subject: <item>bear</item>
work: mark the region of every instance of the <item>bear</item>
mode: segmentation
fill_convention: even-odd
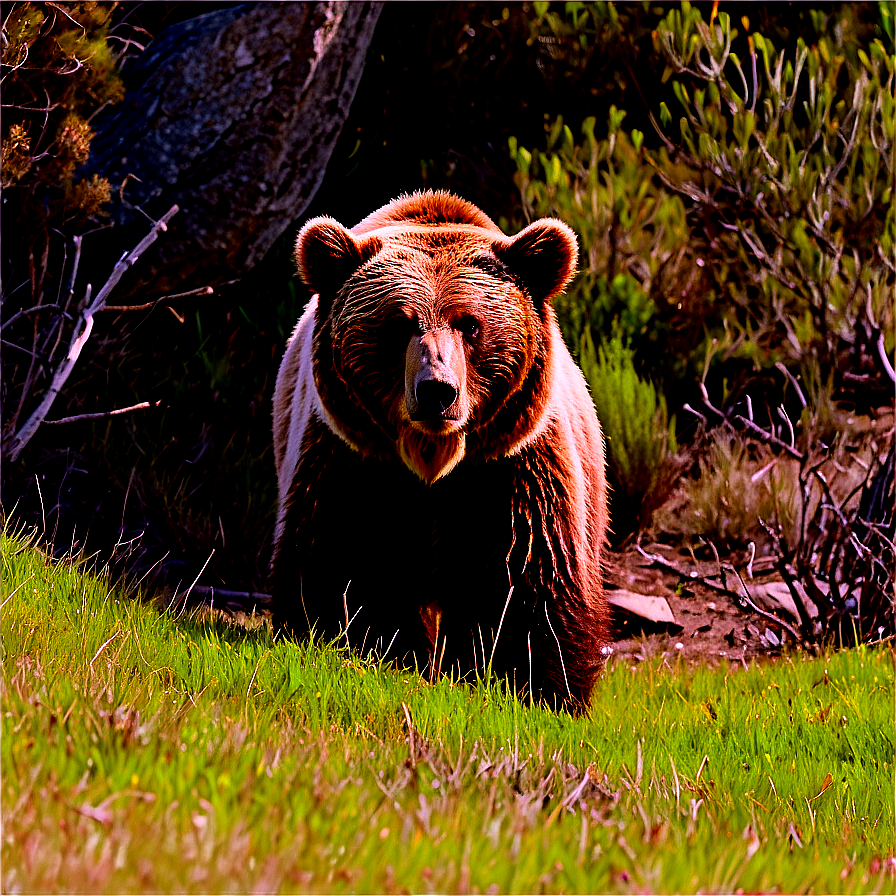
[[[561,220],[541,219],[509,238],[477,206],[442,190],[402,195],[348,230],[331,217],[317,217],[303,225],[296,242],[296,263],[301,279],[314,293],[290,338],[276,380],[273,415],[274,451],[279,497],[271,570],[275,630],[294,637],[338,638],[363,653],[370,650],[432,676],[448,673],[459,679],[491,672],[524,696],[575,712],[585,709],[608,652],[609,614],[602,587],[602,561],[608,524],[603,437],[587,385],[563,341],[551,302],[575,273],[578,251],[575,235]]]

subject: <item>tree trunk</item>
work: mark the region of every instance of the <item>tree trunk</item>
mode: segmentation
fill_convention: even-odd
[[[212,12],[169,28],[153,41],[126,78],[126,100],[96,118],[90,159],[80,174],[108,177],[113,189],[112,230],[85,238],[84,254],[94,281],[144,234],[148,217],[157,218],[175,203],[182,209],[162,239],[120,283],[113,300],[120,305],[149,289],[158,295],[219,283],[241,276],[264,256],[273,243],[301,214],[317,190],[355,94],[382,3],[333,0],[329,2],[257,3]]]

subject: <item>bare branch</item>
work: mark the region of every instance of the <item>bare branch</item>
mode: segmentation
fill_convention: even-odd
[[[704,587],[732,598],[740,604],[745,604],[754,612],[765,619],[778,625],[787,631],[799,642],[803,640],[799,632],[787,622],[757,606],[751,598],[742,578],[730,564],[720,565],[720,569],[723,573],[729,571],[735,575],[741,586],[743,593],[731,589],[695,572],[686,572],[680,569],[670,561],[660,555],[647,553],[641,546],[636,544],[636,549],[648,561],[676,574],[683,581],[700,584]]]
[[[102,311],[114,311],[121,312],[147,310],[164,301],[189,297],[197,295],[212,295],[216,291],[210,286],[205,286],[182,293],[172,294],[160,297],[150,302],[137,305],[107,305],[100,309]]]
[[[62,307],[57,304],[42,304],[26,309],[22,309],[15,313],[5,322],[0,326],[0,330],[5,329],[15,321],[21,317],[47,310],[55,310],[64,313]]]
[[[704,405],[715,414],[724,420],[738,421],[753,435],[761,440],[774,445],[780,448],[797,460],[803,460],[805,455],[791,445],[763,429],[752,421],[738,414],[729,417],[710,402],[705,386],[701,382],[700,387]]]
[[[101,419],[151,407],[158,407],[161,402],[159,401],[152,403],[144,401],[128,407],[102,412],[88,413],[71,416],[55,420],[44,420],[42,425],[55,425],[88,420]]]
[[[877,349],[880,360],[883,367],[892,382],[896,383],[896,372],[891,364],[886,352],[883,333],[881,333],[877,341]]]
[[[779,361],[775,363],[777,369],[782,372],[795,389],[797,396],[803,408],[807,407],[807,401],[801,389],[797,380],[792,373],[788,370],[784,364]]]
[[[93,328],[94,315],[104,307],[107,298],[123,275],[156,240],[159,234],[167,230],[167,224],[180,209],[175,204],[155,223],[150,231],[138,245],[120,259],[94,299],[90,301],[90,286],[88,286],[85,301],[86,308],[82,312],[73,332],[66,358],[61,362],[54,375],[51,384],[37,408],[12,439],[9,455],[11,461],[15,462],[40,425],[44,422],[49,411],[75,366]]]

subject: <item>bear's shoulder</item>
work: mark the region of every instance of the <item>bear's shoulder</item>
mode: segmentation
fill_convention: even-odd
[[[443,227],[447,225],[466,225],[502,233],[491,218],[471,203],[445,191],[426,191],[403,195],[369,215],[353,228],[352,232],[357,235],[365,234],[380,229],[404,224],[410,227]]]

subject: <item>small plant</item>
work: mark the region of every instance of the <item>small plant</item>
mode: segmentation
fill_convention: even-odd
[[[633,348],[639,358],[651,352],[651,370],[681,375],[701,337],[706,303],[712,298],[698,285],[703,273],[700,262],[692,256],[683,200],[667,191],[644,160],[641,132],[626,133],[620,129],[626,113],[612,106],[609,116],[609,136],[601,140],[595,135],[596,119],[589,116],[582,125],[582,142],[577,144],[569,127],[559,117],[548,129],[546,149],[529,151],[510,138],[510,152],[517,165],[516,181],[527,218],[555,215],[570,224],[577,233],[583,246],[580,272],[556,304],[558,319],[568,344],[577,350],[587,330],[596,344],[616,335]],[[661,345],[666,349],[661,353],[652,351]]]
[[[579,231],[584,248],[583,269],[557,310],[567,339],[576,347],[586,326],[597,343],[616,331],[630,341],[640,365],[668,392],[672,378],[696,369],[706,344],[717,338],[721,349],[715,361],[743,378],[783,363],[794,372],[837,387],[858,382],[889,390],[894,377],[893,248],[896,241],[896,208],[892,200],[896,62],[892,42],[892,15],[883,3],[875,26],[871,7],[840,6],[828,14],[813,10],[805,41],[801,36],[780,51],[743,17],[741,33],[724,11],[704,20],[700,10],[686,2],[654,24],[652,68],[665,65],[658,101],[646,105],[654,134],[622,130],[625,110],[610,107],[604,139],[595,134],[596,118],[585,119],[580,140],[559,117],[549,125],[545,150],[522,148],[511,138],[508,146],[517,166],[516,180],[526,216],[557,214]],[[590,48],[612,31],[625,44],[612,4],[568,3],[564,16],[536,7],[545,38],[573,57],[576,34],[588,65]],[[616,276],[633,277],[648,303],[634,290],[618,290]]]
[[[726,548],[746,548],[749,543],[768,540],[763,524],[774,526],[789,538],[793,536],[801,509],[798,465],[793,459],[781,458],[767,446],[749,444],[738,434],[720,428],[712,435],[708,450],[699,458],[697,476],[683,481],[678,498],[656,513],[655,524],[664,532],[685,537],[694,536]]]
[[[671,485],[673,470],[670,457],[677,449],[674,420],[669,420],[665,399],[656,390],[651,382],[639,378],[634,367],[634,352],[615,336],[597,349],[587,328],[583,333],[580,352],[581,367],[589,383],[606,441],[611,480],[612,525],[617,538],[629,534],[638,526],[648,523],[652,512],[666,496]]]

